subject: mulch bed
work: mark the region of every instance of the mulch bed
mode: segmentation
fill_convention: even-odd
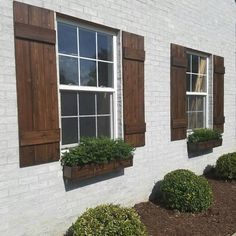
[[[211,208],[207,212],[203,213],[192,214],[188,213],[181,213],[177,211],[168,210],[164,208],[161,204],[150,202],[140,203],[134,206],[137,211],[141,217],[142,222],[146,225],[149,235],[150,236],[167,236],[171,235],[182,236],[191,236],[195,235],[202,236],[225,236],[231,235],[236,232],[236,181],[229,182],[221,181],[223,180],[208,179],[213,191],[214,195],[214,202]]]

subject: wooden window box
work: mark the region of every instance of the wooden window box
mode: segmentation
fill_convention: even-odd
[[[66,166],[63,167],[63,174],[64,178],[72,180],[73,179],[82,180],[112,172],[116,171],[121,170],[127,167],[133,166],[133,156],[130,156],[129,158],[121,160],[114,160],[108,163],[100,164],[92,164],[81,166],[76,166],[72,167]]]
[[[222,145],[222,139],[218,139],[220,140],[210,140],[202,142],[194,143],[187,143],[188,147],[188,151],[192,152],[196,152],[205,151]]]

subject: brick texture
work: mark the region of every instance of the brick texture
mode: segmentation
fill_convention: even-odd
[[[92,0],[24,0],[23,2],[50,9],[86,20],[142,35],[145,37],[146,60],[145,65],[145,112],[147,128],[146,137],[146,146],[135,150],[134,167],[125,169],[124,175],[114,176],[95,183],[83,185],[77,184],[73,185],[63,181],[61,167],[59,162],[24,168],[19,168],[17,107],[14,48],[12,0],[1,1],[0,14],[0,153],[0,234],[5,236],[62,235],[71,224],[86,208],[95,206],[102,203],[119,203],[130,206],[138,202],[147,200],[155,183],[161,179],[167,172],[179,168],[188,168],[200,175],[207,165],[213,165],[218,157],[224,153],[235,151],[236,139],[235,135],[236,125],[236,105],[235,38],[236,7],[235,1],[231,0],[226,1],[216,0],[203,1],[199,0],[193,1],[189,0],[177,1],[146,1],[140,0],[128,1],[102,0],[98,1]],[[225,115],[226,119],[223,146],[216,149],[211,153],[193,158],[188,158],[186,140],[170,142],[170,42],[225,57],[226,70],[225,79]],[[119,135],[122,136],[122,96],[121,75],[122,71],[118,68],[118,113]],[[120,49],[120,38],[118,37],[118,49]],[[209,116],[210,124],[213,119]],[[210,96],[210,104],[212,100]]]

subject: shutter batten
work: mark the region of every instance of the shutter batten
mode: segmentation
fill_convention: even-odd
[[[20,166],[22,167],[45,163],[58,160],[60,156],[60,152],[59,148],[60,138],[58,107],[58,94],[57,85],[56,62],[56,53],[55,48],[56,36],[54,26],[54,13],[46,9],[32,6],[22,3],[14,2],[13,8],[14,12],[15,42],[16,73],[17,89],[18,111],[20,154]]]
[[[123,56],[123,96],[124,118],[124,137],[126,142],[136,147],[145,146],[145,133],[146,129],[144,109],[144,62],[145,58],[144,43],[144,37],[134,34],[126,32],[123,32],[122,36]]]
[[[186,137],[187,122],[186,111],[186,73],[187,61],[186,48],[182,46],[171,44],[171,76],[170,74],[171,94],[171,141],[185,139]]]

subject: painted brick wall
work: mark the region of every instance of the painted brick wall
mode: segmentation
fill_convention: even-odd
[[[81,185],[77,184],[71,185],[63,182],[61,167],[59,162],[19,169],[17,110],[13,26],[13,19],[12,0],[1,0],[0,5],[0,145],[0,235],[8,236],[17,235],[62,235],[70,224],[88,207],[110,202],[128,205],[147,200],[155,182],[161,179],[168,171],[180,168],[188,168],[200,174],[207,165],[214,164],[219,155],[226,152],[235,151],[236,109],[235,98],[236,90],[235,53],[235,32],[236,10],[235,1],[231,0],[224,1],[218,0],[203,1],[199,0],[163,1],[123,0],[119,1],[111,0],[86,0],[28,0],[22,1],[30,4],[47,8],[83,19],[145,36],[146,61],[145,66],[145,102],[147,130],[146,137],[146,147],[136,149],[134,166],[125,170],[125,174],[94,183]],[[170,143],[170,43],[175,43],[225,57],[225,112],[226,120],[223,146],[214,149],[213,153],[189,159],[187,153],[185,140]],[[119,124],[122,119],[120,115]]]

